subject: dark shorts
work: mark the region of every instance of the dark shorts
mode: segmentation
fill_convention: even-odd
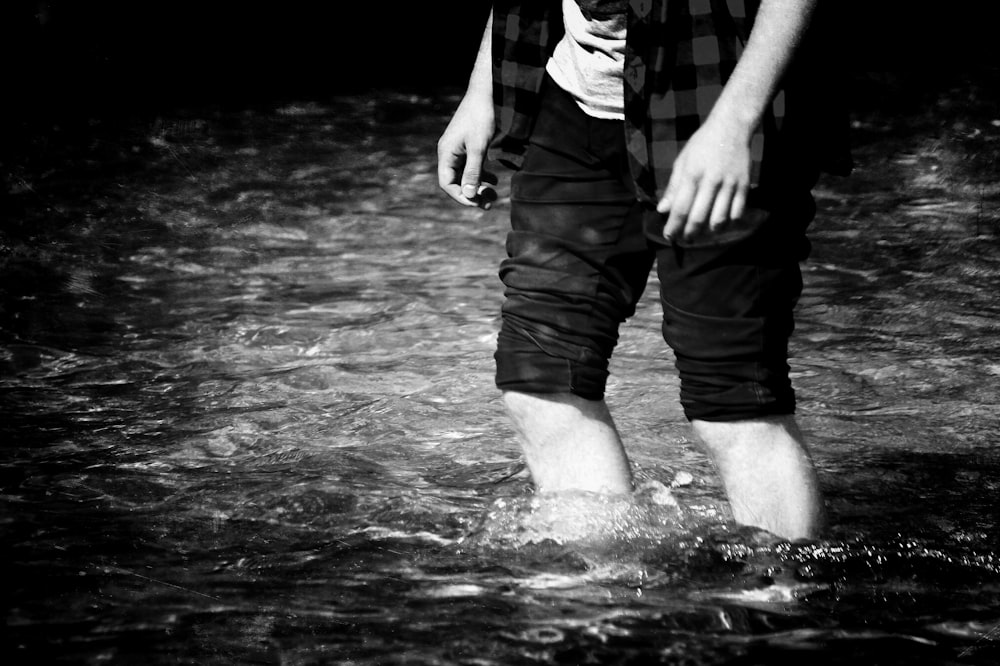
[[[810,252],[804,232],[815,212],[809,183],[752,192],[751,204],[768,213],[753,233],[721,245],[681,247],[662,241],[663,216],[638,201],[630,179],[622,123],[588,117],[562,89],[547,80],[542,107],[523,166],[511,179],[511,230],[499,274],[506,288],[497,353],[497,386],[504,390],[544,393],[570,392],[589,399],[602,399],[608,375],[608,363],[618,339],[618,326],[633,314],[655,261],[661,288],[664,338],[673,350],[681,382],[681,402],[688,419],[727,421],[794,412],[795,400],[788,376],[787,343],[793,328],[793,309],[803,288],[799,264]]]

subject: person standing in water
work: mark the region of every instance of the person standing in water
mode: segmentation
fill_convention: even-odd
[[[510,183],[511,225],[500,273],[506,292],[496,355],[496,382],[516,429],[536,491],[630,492],[633,486],[628,458],[604,399],[609,360],[621,325],[634,311],[655,261],[661,289],[664,338],[675,353],[683,411],[721,476],[736,521],[788,538],[815,538],[823,525],[823,506],[814,468],[797,424],[787,356],[795,305],[803,287],[799,264],[810,252],[805,230],[816,212],[811,191],[821,170],[844,174],[851,168],[842,132],[821,101],[823,91],[805,57],[807,34],[818,0],[547,0],[494,4],[466,92],[438,143],[439,186],[461,205],[490,207],[495,176],[484,170],[487,154],[515,170]]]

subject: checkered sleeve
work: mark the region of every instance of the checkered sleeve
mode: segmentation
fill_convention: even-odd
[[[497,130],[490,151],[490,157],[513,168],[519,168],[523,160],[523,156],[539,105],[539,93],[544,77],[546,64],[563,31],[560,0],[529,0],[518,2],[501,0],[494,3],[492,42],[494,101],[496,109]]]
[[[625,131],[632,173],[642,199],[655,203],[668,183],[677,156],[708,115],[737,64],[750,33],[760,0],[628,0],[628,23],[624,72]],[[561,0],[496,0],[493,9],[493,79],[497,126],[489,157],[516,169],[520,167],[539,107],[539,95],[547,61],[563,33]],[[811,64],[799,64],[785,82],[791,84],[778,94],[751,142],[751,183],[759,184],[767,143],[768,163],[785,162],[815,166],[835,174],[850,171],[849,147],[846,140],[846,114],[831,114],[830,90]]]

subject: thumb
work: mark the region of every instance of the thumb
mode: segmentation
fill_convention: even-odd
[[[465,167],[463,171],[461,180],[462,190],[462,195],[470,199],[474,198],[478,193],[481,182],[481,176],[483,159],[483,155],[481,151],[470,151],[467,156]]]

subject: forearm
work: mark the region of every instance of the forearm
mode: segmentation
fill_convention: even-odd
[[[800,41],[808,26],[815,8],[819,0],[762,0],[745,50],[711,113],[709,118],[725,118],[728,122],[737,124],[751,134],[759,124],[778,87]]]
[[[470,78],[468,88],[455,113],[438,142],[438,184],[453,199],[462,205],[489,208],[495,196],[490,188],[485,187],[484,183],[496,184],[497,180],[494,175],[484,170],[487,149],[494,132],[494,113],[492,83],[492,15],[491,11]]]
[[[470,95],[492,98],[492,38],[493,16],[491,9],[472,72],[466,94]]]

